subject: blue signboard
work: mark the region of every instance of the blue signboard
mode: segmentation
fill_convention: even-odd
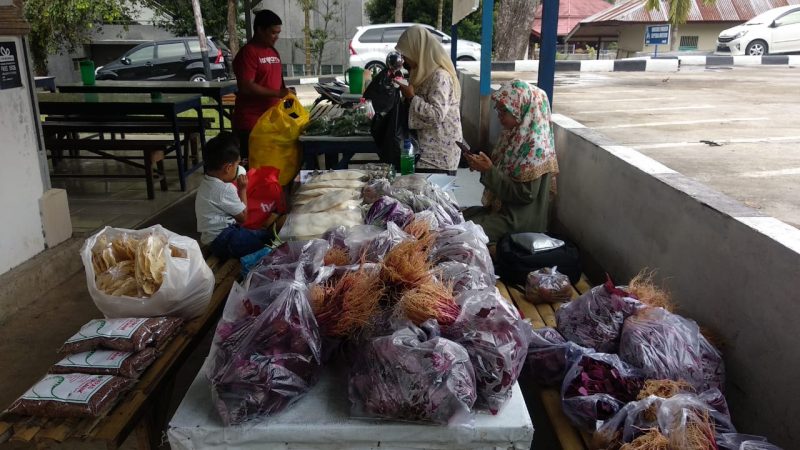
[[[647,25],[645,32],[645,45],[668,45],[670,38],[670,24],[663,24],[661,25]]]

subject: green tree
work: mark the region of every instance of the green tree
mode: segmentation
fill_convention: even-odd
[[[192,10],[187,0],[144,0],[140,1],[155,11],[154,21],[156,25],[169,31],[178,36],[195,36],[197,33]],[[206,35],[226,40],[229,36],[228,29],[228,10],[226,1],[218,0],[200,0],[200,4],[203,15],[203,19]],[[245,25],[244,19],[239,17],[237,21],[238,28],[237,33],[240,37],[244,35]],[[237,0],[237,10],[243,11],[245,6],[243,1]]]
[[[313,59],[314,73],[321,74],[321,67],[326,44],[336,37],[334,26],[340,21],[342,12],[341,4],[341,0],[296,0],[304,13],[304,40],[303,47],[305,52],[306,64],[306,72],[310,73]],[[311,17],[312,13],[316,13],[319,20],[316,27],[312,27],[311,22]]]
[[[24,14],[31,27],[30,42],[35,72],[39,75],[47,75],[47,55],[73,51],[78,47],[89,43],[93,34],[101,29],[101,24],[119,22],[126,23],[134,9],[124,0],[26,0],[24,4]]]
[[[312,69],[311,32],[311,14],[315,7],[316,0],[297,0],[298,3],[304,14],[304,43],[305,65],[305,70],[307,74],[310,74]]]
[[[428,0],[405,0],[403,11],[403,22],[422,23],[437,27],[437,21],[439,2]],[[395,22],[395,0],[369,0],[365,6],[365,12],[371,23],[378,24]],[[481,15],[480,9],[460,22],[458,26],[458,38],[476,41],[480,41]],[[442,7],[442,31],[449,33],[452,15],[452,0],[444,0]]]

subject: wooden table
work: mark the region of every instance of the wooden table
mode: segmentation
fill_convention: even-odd
[[[38,76],[34,78],[36,88],[41,88],[50,92],[55,92],[56,88],[55,77],[53,76]]]
[[[202,112],[200,94],[165,94],[160,98],[154,99],[148,94],[98,93],[39,93],[37,97],[41,114],[51,116],[71,116],[72,119],[79,118],[82,122],[75,122],[86,131],[98,130],[108,132],[113,131],[115,123],[122,122],[133,124],[125,132],[135,132],[139,126],[144,133],[153,127],[152,117],[159,117],[169,124],[173,135],[173,147],[177,157],[180,186],[183,192],[186,188],[186,176],[198,168],[199,164],[187,169],[182,155],[180,131],[178,117],[180,113],[194,109],[197,113],[197,121],[202,149],[205,147],[205,128]],[[77,124],[74,129],[79,129]]]
[[[321,154],[325,156],[325,169],[347,169],[354,155],[358,153],[373,154],[378,155],[379,151],[371,136],[351,136],[339,137],[338,136],[301,136],[299,140],[303,149],[304,169],[318,169],[317,156]]]
[[[194,94],[214,99],[217,104],[216,108],[219,114],[219,124],[220,130],[224,130],[224,120],[225,112],[222,98],[226,95],[235,94],[238,90],[236,80],[222,81],[192,82],[188,81],[129,81],[99,80],[93,85],[88,86],[81,83],[58,83],[58,91],[64,93],[131,93],[148,94],[152,93],[171,94]]]
[[[379,151],[371,135],[344,136],[334,136],[328,135],[310,136],[302,135],[299,140],[303,150],[304,169],[318,169],[317,156],[321,154],[325,156],[325,169],[347,169],[348,165],[355,154],[360,153],[380,155]],[[321,102],[314,105],[309,115],[311,120],[322,118],[334,119],[344,114],[344,108],[330,102]]]

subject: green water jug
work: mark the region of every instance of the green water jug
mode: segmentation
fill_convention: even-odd
[[[350,67],[345,73],[345,83],[349,85],[349,92],[352,94],[362,94],[363,90],[363,75],[364,69],[359,67]]]
[[[85,61],[80,61],[79,65],[81,77],[83,84],[89,86],[95,84],[95,66],[93,60],[83,60]]]

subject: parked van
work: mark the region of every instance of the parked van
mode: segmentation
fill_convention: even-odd
[[[719,35],[715,54],[724,55],[746,55],[757,56],[780,53],[800,52],[800,5],[790,5],[772,9],[757,16],[738,26],[722,31]]]

